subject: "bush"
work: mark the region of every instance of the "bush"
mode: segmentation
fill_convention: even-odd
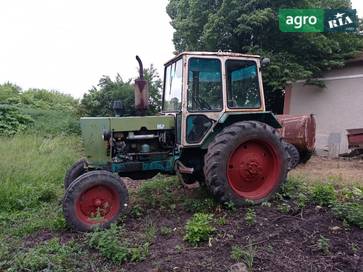
[[[179,185],[178,181],[173,177],[164,177],[159,175],[155,178],[142,184],[142,185],[137,193],[138,202],[143,205],[149,208],[155,208],[159,207],[168,209],[175,204],[177,200],[174,191]]]
[[[4,105],[0,105],[0,135],[11,136],[19,132],[23,131],[30,125],[35,121],[28,115],[22,114],[17,108],[10,106]]]
[[[130,247],[126,241],[122,236],[125,236],[121,227],[117,227],[114,223],[110,228],[102,231],[97,230],[89,234],[89,238],[88,242],[89,246],[99,251],[101,255],[105,257],[115,263],[123,263],[127,261],[137,262],[145,259],[149,253],[148,249],[150,244],[146,243],[141,246],[137,247]]]
[[[201,242],[206,241],[209,239],[211,234],[216,230],[212,225],[213,219],[213,214],[195,213],[191,219],[189,219],[186,225],[186,233],[184,237],[184,239],[192,245],[194,246],[198,246]]]
[[[337,217],[348,222],[349,223],[357,226],[363,229],[363,204],[359,203],[338,203],[333,207],[333,211]]]
[[[331,206],[335,203],[337,199],[335,189],[333,185],[329,184],[322,184],[318,183],[320,184],[315,184],[312,189],[312,200],[316,203],[322,206]]]

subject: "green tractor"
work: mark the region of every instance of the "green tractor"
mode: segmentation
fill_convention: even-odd
[[[140,78],[135,81],[135,103],[137,116],[122,116],[122,101],[113,101],[113,107],[116,113],[116,117],[82,117],[80,122],[86,159],[76,162],[68,171],[64,179],[65,191],[63,209],[66,220],[75,230],[88,231],[96,227],[105,228],[116,221],[128,209],[128,192],[122,177],[129,177],[133,179],[150,179],[158,173],[178,175],[184,184],[202,183],[206,186],[212,196],[221,203],[232,202],[237,205],[249,203],[259,203],[269,200],[285,181],[289,167],[289,156],[286,145],[277,131],[281,126],[273,114],[266,111],[261,73],[261,68],[269,61],[258,56],[220,52],[183,52],[165,64],[162,113],[156,116],[144,116],[148,106],[148,86],[143,77],[142,61],[137,57],[140,67]]]

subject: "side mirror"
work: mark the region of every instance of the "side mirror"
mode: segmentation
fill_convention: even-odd
[[[270,58],[263,58],[261,62],[261,66],[264,67],[266,67],[271,63]]]

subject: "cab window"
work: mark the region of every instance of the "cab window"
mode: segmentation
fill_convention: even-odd
[[[171,64],[165,68],[164,92],[163,99],[163,111],[170,112],[177,112],[181,110],[182,85],[182,71],[183,65],[182,58],[176,62]]]
[[[260,108],[261,106],[260,90],[257,70],[257,66],[255,61],[243,60],[226,60],[227,86],[227,94],[228,104],[227,102],[229,108]]]
[[[187,103],[188,111],[218,111],[222,110],[223,105],[222,86],[221,63],[218,59],[194,58],[190,58],[188,66],[188,82]]]

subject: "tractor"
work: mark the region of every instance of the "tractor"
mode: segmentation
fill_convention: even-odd
[[[148,85],[143,76],[142,61],[137,57],[140,68],[140,76],[135,81],[135,116],[124,116],[122,100],[112,102],[116,117],[85,117],[80,120],[82,137],[86,158],[75,163],[67,172],[64,180],[65,194],[63,201],[63,210],[66,221],[74,229],[80,231],[89,231],[95,228],[107,228],[128,210],[128,193],[123,177],[139,180],[149,179],[159,173],[178,176],[184,185],[198,182],[205,186],[214,198],[221,203],[233,203],[238,206],[246,204],[258,204],[270,199],[286,179],[290,160],[288,145],[277,131],[282,127],[273,114],[265,110],[265,104],[261,70],[270,61],[259,56],[225,52],[183,52],[165,64],[161,114],[146,117],[148,106]]]

